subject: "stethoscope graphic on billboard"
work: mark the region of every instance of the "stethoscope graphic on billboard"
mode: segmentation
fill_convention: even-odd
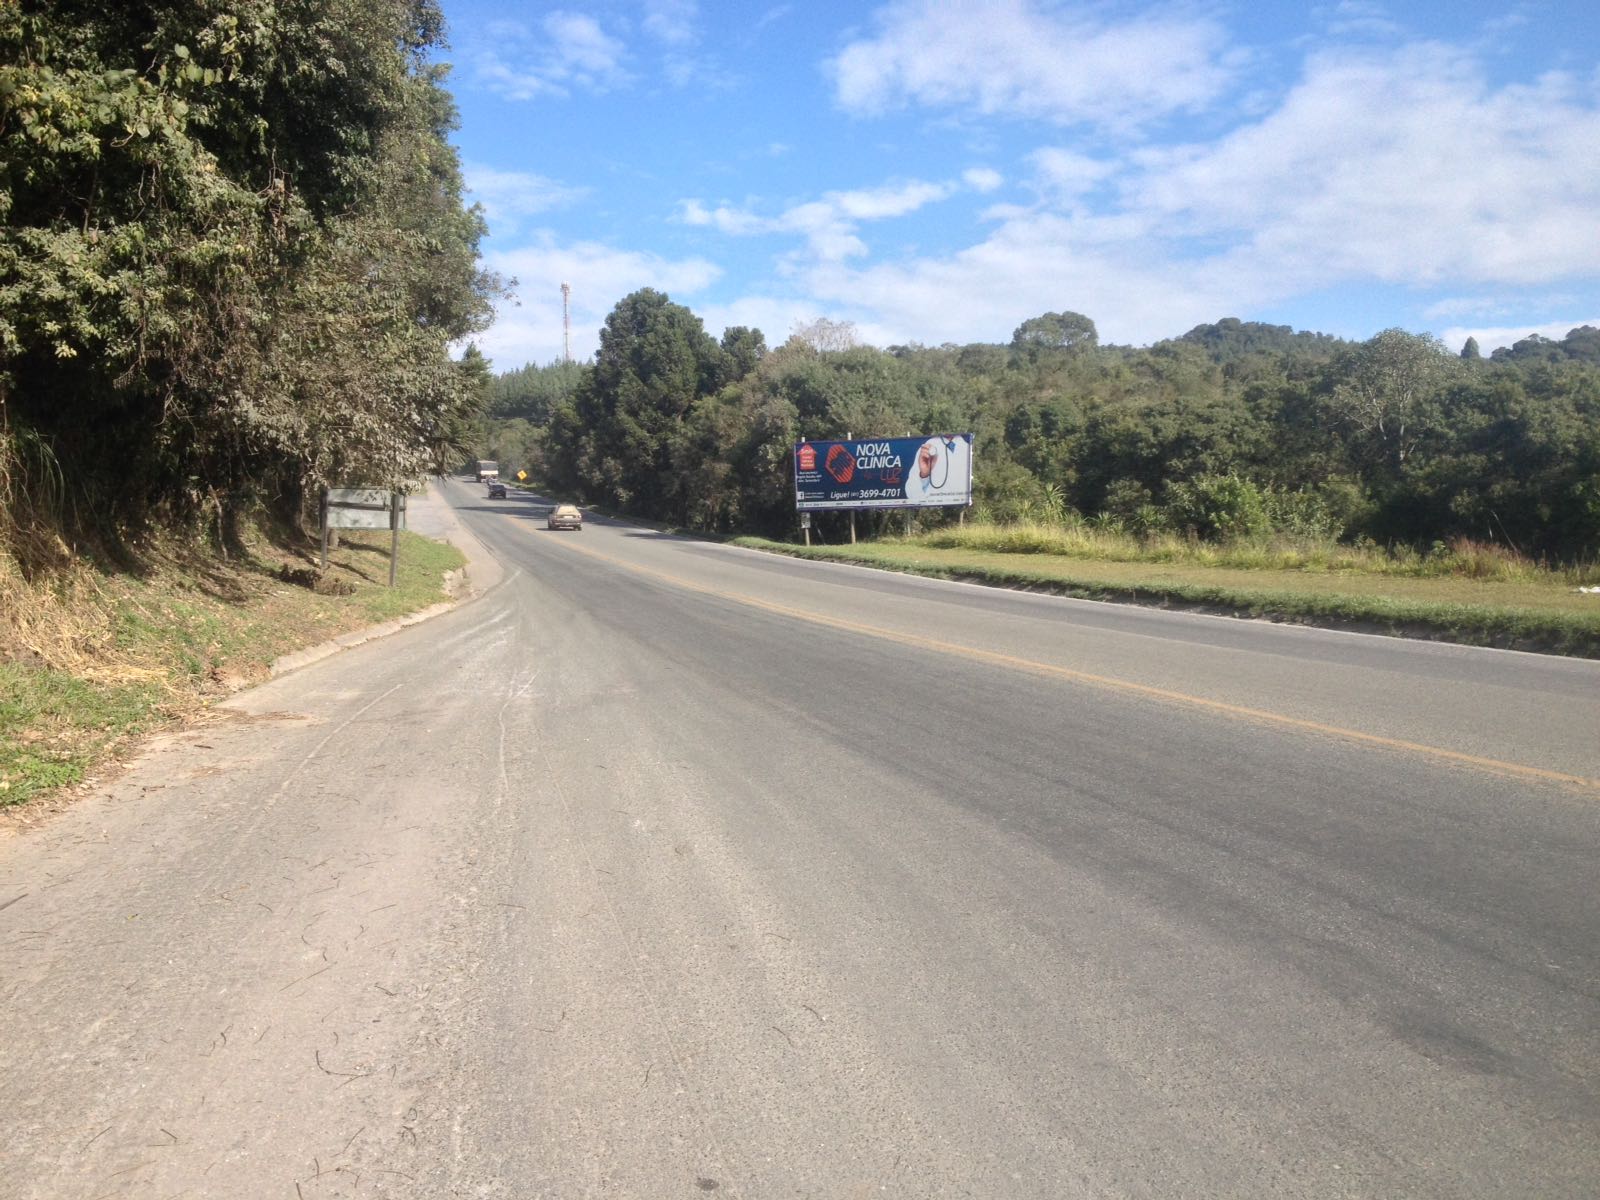
[[[950,434],[928,439],[919,452],[919,476],[925,480],[928,488],[935,491],[942,490],[948,482],[951,463],[956,451],[956,439]]]
[[[951,462],[956,450],[955,439],[946,435],[942,439],[945,449],[945,453],[942,457],[942,463],[937,458],[930,474],[930,484],[935,489],[942,489],[948,481]],[[942,464],[944,474],[936,478],[932,477]]]

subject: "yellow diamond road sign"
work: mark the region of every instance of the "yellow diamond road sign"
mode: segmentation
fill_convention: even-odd
[[[517,477],[519,481],[525,481],[527,477],[526,471],[520,469],[517,473]]]

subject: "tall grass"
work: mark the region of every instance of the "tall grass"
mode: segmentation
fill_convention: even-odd
[[[1438,543],[1424,553],[1408,546],[1384,547],[1371,542],[1343,544],[1331,540],[1278,536],[1213,543],[1160,534],[1138,537],[1118,529],[1080,521],[1053,522],[1025,521],[1005,524],[977,522],[942,528],[913,536],[908,542],[919,546],[1007,554],[1031,554],[1114,562],[1168,563],[1251,570],[1331,572],[1414,577],[1454,577],[1503,582],[1552,582],[1588,585],[1600,583],[1600,562],[1552,566],[1532,560],[1508,547],[1461,538]]]

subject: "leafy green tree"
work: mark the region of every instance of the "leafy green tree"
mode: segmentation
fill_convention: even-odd
[[[1308,360],[1325,362],[1346,345],[1341,340],[1325,334],[1294,330],[1288,326],[1243,321],[1230,317],[1211,324],[1197,326],[1177,340],[1199,346],[1217,365],[1236,370],[1242,363],[1265,360]]]
[[[1593,326],[1586,325],[1571,330],[1562,342],[1562,347],[1569,359],[1600,366],[1600,330]]]
[[[720,342],[723,359],[717,382],[719,387],[738,382],[753,373],[768,353],[764,336],[759,329],[733,325],[725,330]]]
[[[1031,359],[1048,352],[1083,353],[1094,350],[1098,344],[1098,334],[1093,320],[1079,313],[1068,311],[1064,312],[1049,312],[1024,321],[1014,332],[1010,345],[1015,355]]]
[[[1505,363],[1546,364],[1561,361],[1565,356],[1561,343],[1539,334],[1533,334],[1507,347],[1502,346],[1494,350],[1491,357],[1494,361]]]
[[[99,513],[113,533],[215,513],[224,536],[254,495],[293,507],[312,485],[335,477],[398,482],[436,463],[479,399],[482,373],[451,360],[448,347],[486,324],[495,283],[476,266],[481,217],[463,206],[456,158],[446,139],[455,119],[441,68],[430,62],[444,29],[434,0],[244,0],[225,6],[174,0],[136,0],[116,5],[64,0],[51,5],[0,4],[0,425],[26,428],[52,445],[85,512]]]
[[[1429,419],[1435,415],[1431,403],[1447,379],[1451,357],[1436,337],[1389,329],[1336,359],[1330,370],[1334,381],[1330,398],[1335,413],[1355,431],[1372,442],[1379,458],[1392,472],[1403,469],[1409,456],[1429,429]]]

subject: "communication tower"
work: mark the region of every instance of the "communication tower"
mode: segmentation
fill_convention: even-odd
[[[570,364],[571,360],[570,318],[570,283],[562,282],[560,286],[562,295],[563,311],[563,327],[564,361]]]

